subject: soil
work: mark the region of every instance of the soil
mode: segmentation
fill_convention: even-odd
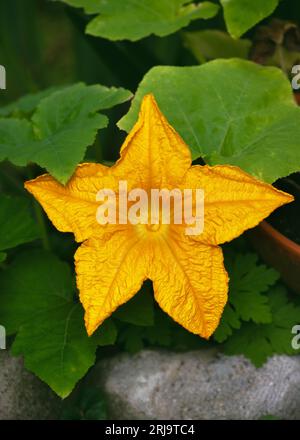
[[[278,209],[267,219],[270,224],[280,232],[287,237],[300,245],[300,172],[291,174],[291,175],[285,178],[281,179],[274,183],[275,187],[291,194],[295,197],[295,201]]]

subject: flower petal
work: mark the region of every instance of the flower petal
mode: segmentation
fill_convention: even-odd
[[[80,299],[86,312],[85,317],[86,329],[90,336],[103,321],[113,313],[118,307],[132,298],[139,290],[146,277],[148,269],[149,254],[145,245],[136,237],[133,228],[117,227],[116,225],[114,233],[108,234],[101,239],[99,237],[90,239],[83,243],[76,252],[75,257],[77,280],[77,285],[80,292]]]
[[[191,165],[191,154],[189,149],[177,132],[173,129],[159,109],[153,95],[146,95],[143,100],[138,120],[130,133],[127,137],[121,149],[121,157],[113,168],[115,173],[126,178],[129,176],[136,179],[136,186],[143,188],[159,188],[168,187],[173,185],[180,180]]]
[[[43,207],[49,218],[57,229],[62,232],[73,232],[77,241],[80,242],[90,237],[96,228],[100,229],[100,225],[96,222],[96,214],[99,203],[96,202],[96,194],[103,186],[106,179],[113,179],[109,176],[110,168],[99,164],[89,163],[78,165],[74,174],[65,187],[48,174],[43,175],[35,179],[25,183],[25,187],[39,202]]]
[[[293,201],[292,196],[254,178],[237,167],[231,166],[193,166],[186,174],[184,181],[182,184],[184,188],[188,188],[193,189],[198,188],[204,190],[204,232],[197,237],[202,242],[215,245],[229,241],[239,236],[246,230],[255,226],[270,214],[274,210],[280,206]]]
[[[154,294],[161,308],[166,312],[176,321],[188,330],[205,338],[209,338],[218,325],[222,312],[227,300],[228,282],[228,277],[223,265],[223,256],[220,248],[206,245],[186,239],[184,235],[179,235],[176,240],[170,238],[161,243],[157,242],[154,249],[155,253],[149,276],[153,282]]]

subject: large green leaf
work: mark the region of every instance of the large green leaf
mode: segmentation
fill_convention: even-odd
[[[0,161],[7,159],[20,166],[28,164],[32,146],[35,148],[36,144],[34,137],[32,126],[29,121],[22,119],[0,119]]]
[[[76,383],[87,371],[92,366],[95,361],[95,355],[96,345],[93,339],[88,338],[83,323],[83,310],[79,304],[70,304],[62,305],[54,310],[50,310],[37,314],[32,321],[22,326],[13,344],[12,351],[14,355],[23,355],[24,359],[25,367],[36,374],[50,386],[60,397],[64,398],[68,396]]]
[[[54,255],[38,250],[31,251],[20,253],[8,269],[1,273],[0,282],[0,321],[5,324],[6,330],[9,335],[16,333],[22,325],[35,319],[36,315],[46,312],[72,302],[74,290],[73,281],[69,267],[66,263],[60,261]]]
[[[34,162],[47,169],[52,175],[63,183],[66,183],[77,165],[83,158],[87,147],[93,143],[98,130],[105,127],[108,122],[107,117],[97,112],[106,109],[130,99],[131,93],[123,89],[109,88],[100,85],[88,86],[80,83],[56,92],[41,100],[30,122],[24,119],[0,119],[0,160],[8,159],[15,164],[23,166],[30,162]]]
[[[58,86],[56,87],[51,87],[46,89],[39,92],[28,94],[23,96],[19,99],[5,106],[0,108],[0,116],[8,116],[14,114],[18,114],[16,115],[23,114],[29,114],[33,112],[41,100],[49,96],[55,92],[63,89],[67,86]]]
[[[146,93],[153,93],[162,111],[190,147],[194,160],[201,155],[208,164],[229,164],[238,166],[262,180],[273,182],[278,178],[300,169],[300,109],[295,104],[289,81],[279,69],[271,67],[263,67],[246,60],[233,59],[229,60],[215,60],[200,66],[184,67],[155,67],[148,72],[140,84],[129,112],[117,125],[128,132],[135,123],[142,98]]]
[[[68,265],[60,261],[54,255],[41,251],[29,251],[19,255],[11,266],[2,273],[0,280],[0,321],[9,334],[18,332],[12,348],[13,354],[24,356],[25,366],[48,384],[60,397],[66,397],[71,391],[76,383],[86,372],[95,360],[95,353],[98,342],[99,335],[89,338],[84,327],[83,310],[79,303],[74,302],[74,282]]]
[[[238,38],[248,30],[263,19],[268,16],[274,11],[280,0],[220,0],[224,10],[224,16],[227,28],[230,33],[233,37]]]
[[[193,20],[201,18],[206,19],[210,18],[216,15],[218,8],[216,4],[206,1],[196,4],[191,2],[191,0],[101,0],[94,2],[91,0],[63,0],[68,4],[78,7],[83,7],[87,13],[98,13],[100,14],[89,23],[87,27],[87,33],[113,40],[121,40],[126,39],[135,41],[152,34],[163,36],[173,33],[189,24]]]
[[[12,197],[0,195],[0,251],[9,249],[21,244],[29,242],[39,237],[39,233],[30,209],[30,203],[28,199],[20,197]]]

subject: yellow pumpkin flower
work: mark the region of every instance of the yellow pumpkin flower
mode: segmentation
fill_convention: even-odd
[[[182,139],[170,125],[160,111],[152,95],[146,95],[143,100],[138,120],[122,146],[120,158],[113,167],[107,167],[100,164],[86,163],[79,165],[69,182],[64,187],[48,174],[27,182],[25,186],[42,205],[48,216],[58,230],[64,232],[73,232],[77,241],[82,243],[75,255],[77,282],[81,301],[85,310],[85,322],[87,331],[90,336],[105,319],[137,293],[146,279],[152,280],[155,298],[161,308],[186,329],[205,338],[209,338],[216,328],[227,300],[228,276],[224,268],[222,250],[218,245],[238,237],[244,231],[255,226],[276,208],[293,200],[291,196],[255,179],[237,167],[231,166],[191,166],[191,157],[189,149]],[[161,188],[204,189],[204,232],[198,235],[187,235],[181,224],[112,224],[100,225],[95,218],[99,203],[96,199],[98,191],[104,188],[111,188],[118,196],[118,185],[121,180],[127,181],[128,189],[141,188],[147,191]]]

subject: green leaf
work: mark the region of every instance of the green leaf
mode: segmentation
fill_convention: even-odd
[[[258,367],[266,361],[268,357],[275,353],[282,354],[287,354],[291,355],[300,353],[300,350],[294,350],[292,347],[292,335],[291,330],[294,325],[299,324],[300,308],[289,301],[286,289],[282,286],[278,285],[270,290],[268,296],[272,314],[272,322],[269,324],[260,324],[246,323],[228,339],[224,345],[224,351],[228,354],[243,354],[247,357]]]
[[[0,321],[6,327],[8,334],[18,332],[12,347],[13,355],[23,355],[26,368],[33,372],[44,381],[60,396],[64,398],[69,394],[79,379],[84,375],[95,360],[95,353],[98,341],[96,337],[88,337],[84,327],[83,310],[80,304],[74,302],[74,282],[68,265],[57,259],[54,255],[41,251],[35,250],[20,254],[9,268],[3,272],[0,281]]]
[[[241,325],[241,322],[239,317],[237,313],[232,307],[229,303],[227,303],[224,309],[221,319],[220,323],[213,336],[216,341],[220,343],[224,342],[231,334],[232,336],[233,329],[239,329]]]
[[[236,40],[230,37],[227,33],[217,30],[201,30],[203,31],[185,32],[183,35],[185,45],[193,54],[200,64],[210,60],[221,58],[225,59],[234,57],[247,59],[251,43],[251,41],[246,39]]]
[[[214,17],[218,11],[219,7],[215,4],[207,1],[200,3],[191,3],[192,0],[126,0],[126,3],[122,0],[99,0],[95,3],[90,0],[65,0],[66,3],[78,7],[83,7],[87,13],[98,13],[100,14],[89,23],[87,27],[86,32],[91,35],[98,36],[112,40],[121,40],[126,39],[135,41],[152,34],[160,36],[165,36],[175,32],[181,28],[186,26],[192,21],[200,18],[207,19]]]
[[[0,251],[9,249],[21,244],[29,242],[39,237],[37,226],[33,218],[30,208],[30,202],[28,199],[20,197],[12,197],[0,195]]]
[[[0,252],[0,263],[1,263],[5,261],[7,255],[5,254],[7,253]]]
[[[104,321],[94,334],[93,337],[97,343],[97,345],[102,346],[112,345],[116,342],[117,336],[117,328],[115,324],[111,318],[109,318]]]
[[[153,295],[152,290],[148,284],[145,284],[142,288],[140,292],[136,295],[127,303],[122,306],[115,312],[113,316],[121,321],[140,326],[150,326],[154,324],[154,312]]]
[[[92,145],[95,139],[98,129],[106,127],[108,122],[108,117],[95,113],[102,108],[102,101],[107,99],[106,92],[107,88],[103,97],[103,90],[101,86],[93,86],[87,87],[81,84],[71,88],[66,91],[54,94],[41,102],[32,118],[36,135],[39,140],[30,153],[33,161],[44,167],[55,177],[59,180],[65,183],[72,173],[75,167],[83,158],[87,146]]]
[[[95,361],[95,355],[96,345],[93,339],[88,338],[84,326],[83,311],[80,305],[69,303],[56,308],[37,314],[32,322],[29,322],[21,327],[12,346],[12,353],[15,355],[23,355],[25,367],[47,383],[60,397],[64,398],[68,396],[76,383],[87,371]]]
[[[58,91],[63,90],[67,86],[57,86],[55,87],[51,87],[39,92],[34,93],[23,96],[18,100],[7,105],[1,108],[0,109],[0,116],[8,116],[13,114],[20,115],[28,115],[32,113],[36,108],[42,99],[43,99]]]
[[[24,323],[28,322],[33,322],[38,314],[54,310],[67,303],[72,302],[74,287],[70,269],[67,264],[57,259],[54,255],[38,250],[20,253],[14,261],[6,271],[2,272],[0,279],[0,322],[3,322],[9,335],[17,332]]]
[[[174,323],[168,316],[159,309],[155,312],[155,318],[154,325],[149,327],[145,328],[143,336],[145,340],[151,345],[165,347],[170,347],[172,344],[172,338],[173,334],[172,331],[172,327]],[[175,329],[178,329],[178,325],[175,324]]]
[[[106,109],[130,99],[131,93],[123,89],[107,88],[99,85],[89,86],[79,83],[52,94],[41,100],[30,122],[26,120],[16,119],[0,119],[0,160],[7,159],[17,165],[23,166],[30,162],[34,162],[48,170],[52,175],[63,183],[66,183],[72,174],[76,166],[83,158],[87,147],[93,144],[98,130],[105,127],[108,122],[107,117],[97,112]]]
[[[143,328],[131,325],[127,325],[129,326],[124,327],[120,333],[119,341],[125,350],[130,353],[135,353],[139,351],[144,348],[143,337]]]
[[[32,153],[32,148],[35,148],[36,144],[31,123],[24,119],[0,119],[0,161],[7,159],[16,164],[22,166],[27,164],[30,160],[29,158]]]
[[[64,420],[107,420],[107,405],[105,397],[99,389],[95,388],[87,387],[86,385],[80,389],[79,395],[76,398],[75,402],[68,403],[63,409],[61,419]]]
[[[130,353],[135,353],[144,348],[145,342],[149,345],[163,347],[167,347],[171,345],[172,341],[172,327],[173,321],[164,313],[160,309],[156,309],[151,319],[152,323],[148,326],[141,320],[142,324],[138,325],[128,324],[130,323],[121,324],[118,341],[122,348]],[[175,324],[176,328],[177,324]]]
[[[238,38],[248,30],[273,12],[278,5],[279,0],[220,0],[224,10],[224,16],[227,28],[232,37]]]
[[[273,269],[261,264],[258,265],[258,256],[252,253],[242,254],[234,252],[230,254],[225,254],[225,261],[230,280],[229,287],[229,302],[225,308],[219,325],[214,335],[214,339],[219,342],[223,342],[231,335],[234,329],[239,329],[241,325],[241,321],[252,321],[259,324],[272,322],[272,315],[267,295],[262,294],[268,290],[270,286],[274,285],[279,278],[279,274]]]
[[[201,156],[208,164],[229,164],[238,166],[262,180],[272,182],[299,169],[300,157],[299,141],[300,135],[300,109],[296,106],[289,81],[279,69],[271,67],[263,67],[245,60],[232,59],[230,60],[215,60],[199,66],[185,67],[154,67],[148,72],[140,84],[129,113],[118,124],[120,128],[129,131],[135,123],[142,98],[146,93],[153,93],[161,110],[190,147],[193,159]]]
[[[279,278],[279,274],[273,268],[268,268],[264,265],[257,265],[258,257],[256,254],[236,254],[233,264],[229,265],[230,283],[230,302],[242,320],[247,321],[251,320],[257,323],[267,323],[271,322],[271,312],[268,303],[268,298],[262,293],[267,291],[270,286],[274,285]]]

